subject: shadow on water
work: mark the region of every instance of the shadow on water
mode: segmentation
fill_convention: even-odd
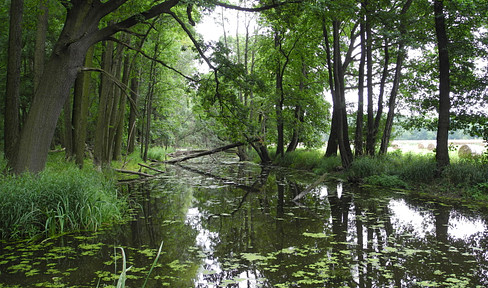
[[[397,192],[352,189],[339,183],[327,183],[317,187],[298,202],[291,200],[315,180],[316,176],[300,171],[266,167],[246,163],[194,164],[166,167],[167,172],[154,181],[127,184],[122,190],[131,195],[134,218],[127,223],[95,233],[75,233],[37,243],[21,242],[0,242],[0,287],[114,287],[121,268],[120,252],[115,247],[123,247],[128,259],[128,287],[141,287],[155,257],[160,243],[164,241],[163,251],[146,287],[412,287],[488,287],[487,230],[487,215],[480,215],[461,207],[453,207],[440,203],[412,198]]]

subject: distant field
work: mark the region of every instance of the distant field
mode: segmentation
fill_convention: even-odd
[[[400,149],[405,152],[409,152],[426,153],[431,151],[435,148],[436,144],[436,140],[394,140],[391,146],[397,149]],[[483,150],[486,144],[480,139],[472,139],[470,140],[450,140],[449,144],[455,145],[458,150],[460,146],[465,145],[465,144],[477,150]]]

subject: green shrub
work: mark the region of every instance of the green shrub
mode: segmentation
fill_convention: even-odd
[[[125,210],[126,201],[118,198],[117,191],[113,182],[105,178],[103,174],[87,169],[80,170],[72,165],[60,163],[62,169],[49,167],[37,175],[32,175],[27,173],[20,176],[7,175],[0,178],[0,238],[9,238],[33,237],[40,234],[49,236],[71,230],[88,229],[95,230],[103,224],[121,219]]]
[[[283,157],[278,158],[275,162],[279,165],[296,169],[308,170],[312,170],[320,165],[320,163],[323,159],[323,155],[319,151],[313,150],[297,150],[295,151],[286,153]]]
[[[321,157],[320,161],[315,169],[313,169],[314,173],[319,174],[323,174],[329,172],[334,171],[339,167],[342,165],[340,157],[336,156],[332,156],[334,157]]]
[[[460,162],[453,163],[444,169],[442,176],[449,184],[457,186],[461,186],[470,187],[479,183],[487,182],[486,181],[488,178],[488,166],[480,164],[479,162],[473,161],[458,161]]]
[[[401,162],[395,164],[397,172],[391,174],[396,174],[400,176],[400,178],[406,181],[413,183],[431,183],[435,179],[437,166],[434,158],[428,155],[421,155],[407,154],[397,160]]]
[[[364,182],[367,184],[384,187],[394,188],[407,188],[408,185],[401,179],[400,179],[398,175],[391,175],[381,174],[379,175],[374,175],[364,178]]]
[[[353,179],[362,179],[374,175],[379,175],[387,172],[388,169],[383,157],[374,157],[364,156],[354,160],[351,166],[347,172],[348,178]]]

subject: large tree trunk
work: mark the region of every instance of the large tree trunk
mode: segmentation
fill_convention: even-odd
[[[449,165],[450,159],[449,161],[448,140],[450,115],[450,63],[448,49],[448,39],[446,29],[443,0],[434,0],[434,4],[435,26],[439,59],[439,115],[437,135],[436,160],[438,169],[442,170],[445,166]]]
[[[83,167],[84,159],[85,143],[86,139],[88,111],[90,91],[90,87],[91,73],[87,71],[85,72],[80,72],[77,76],[74,89],[73,110],[72,122],[73,124],[73,151],[75,159],[75,163],[81,168]],[[88,51],[85,58],[85,67],[91,67],[94,53],[94,45]]]
[[[5,103],[4,126],[4,151],[6,159],[10,161],[14,160],[15,158],[17,143],[20,134],[19,111],[20,78],[21,70],[22,32],[23,0],[12,0],[10,10],[10,21],[8,49],[7,76]]]
[[[77,46],[62,50],[60,53],[54,53],[46,66],[37,91],[35,95],[27,118],[22,130],[18,147],[18,152],[13,167],[14,173],[18,174],[27,170],[31,172],[39,172],[44,168],[52,138],[54,134],[58,118],[78,72],[83,63],[84,55],[87,47]]]

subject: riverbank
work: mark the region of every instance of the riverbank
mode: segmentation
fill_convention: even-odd
[[[468,158],[459,158],[454,151],[451,157],[451,165],[444,170],[439,177],[436,173],[435,153],[416,153],[410,152],[404,153],[399,149],[394,152],[381,156],[372,157],[364,156],[356,159],[348,170],[343,170],[341,166],[340,157],[325,158],[322,151],[314,150],[300,150],[290,153],[286,153],[283,158],[274,160],[276,165],[312,171],[319,175],[329,173],[334,177],[339,178],[348,183],[365,187],[378,187],[403,189],[439,198],[461,199],[466,201],[479,202],[488,202],[488,159],[484,156]]]

